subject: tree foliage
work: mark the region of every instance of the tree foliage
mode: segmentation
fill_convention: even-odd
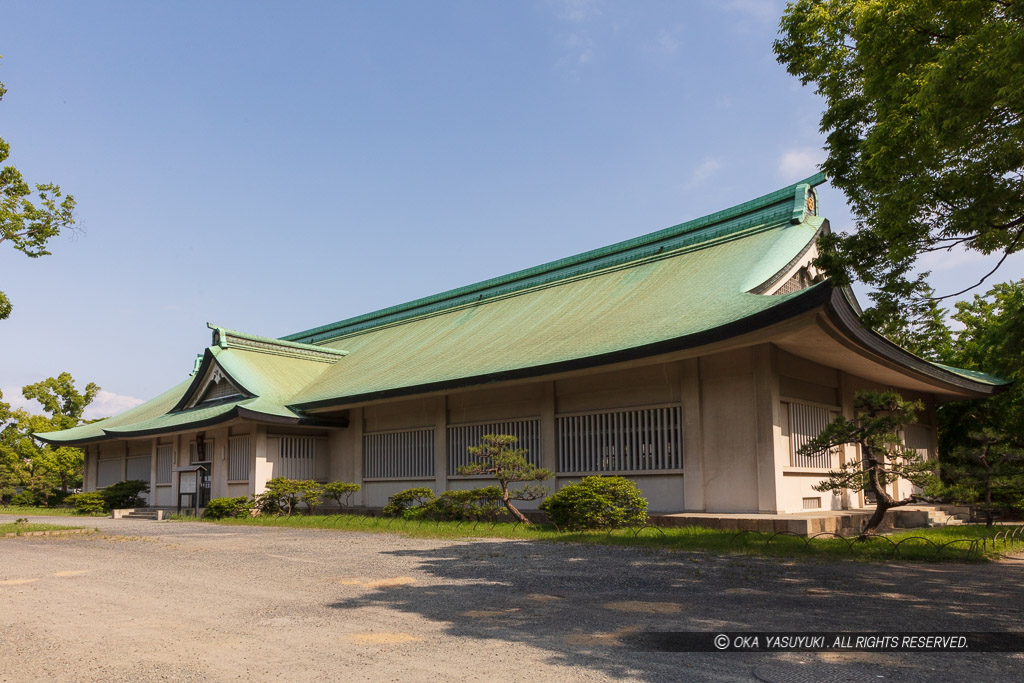
[[[0,243],[9,242],[13,248],[32,258],[48,255],[47,244],[50,239],[60,234],[61,230],[75,228],[74,212],[75,200],[71,195],[63,196],[59,185],[48,183],[36,184],[34,191],[14,165],[3,165],[0,169]],[[0,290],[0,320],[6,319],[12,311],[11,301]],[[0,137],[0,164],[6,162],[10,155],[10,145]],[[6,93],[6,88],[0,82],[0,101]]]
[[[1024,510],[1024,450],[1009,443],[1006,435],[987,429],[969,434],[971,445],[959,447],[944,457],[941,466],[942,483],[935,488],[935,493],[958,504],[975,505],[984,514],[987,525],[991,526],[997,514],[1012,510]]]
[[[887,510],[919,501],[921,497],[917,493],[897,501],[889,492],[890,485],[898,479],[904,479],[923,489],[934,482],[934,463],[923,460],[915,450],[901,445],[900,431],[905,425],[914,423],[918,412],[924,408],[921,401],[906,401],[895,391],[876,392],[862,391],[855,395],[854,407],[856,415],[852,420],[842,416],[836,418],[816,437],[800,448],[799,455],[814,455],[828,452],[839,446],[853,444],[860,446],[862,462],[847,462],[829,473],[829,479],[815,486],[815,490],[825,492],[864,491],[874,495],[877,507],[861,535],[869,534],[880,525]]]
[[[38,504],[47,505],[55,489],[65,493],[81,484],[84,455],[80,449],[67,446],[52,446],[40,443],[33,436],[37,434],[71,428],[81,424],[83,411],[94,399],[100,389],[95,383],[88,383],[83,392],[79,392],[71,375],[66,372],[23,388],[23,396],[41,402],[46,415],[33,414],[23,409],[12,410],[9,404],[0,400],[0,488],[17,486],[35,492]]]
[[[940,448],[944,462],[942,473],[947,497],[957,502],[978,504],[989,511],[986,516],[1013,505],[1013,499],[1024,499],[1024,461],[1012,455],[1024,449],[1024,280],[995,285],[984,295],[975,295],[972,300],[958,302],[953,317],[962,327],[945,362],[969,370],[989,372],[1014,382],[991,398],[962,401],[943,405],[938,409]],[[992,481],[994,502],[986,503],[984,481]]]
[[[827,135],[827,158],[822,167],[834,185],[844,191],[858,220],[856,233],[823,236],[818,261],[836,284],[846,284],[850,274],[902,301],[923,296],[926,275],[910,276],[921,254],[957,248],[988,254],[1008,254],[1024,249],[1024,68],[1024,0],[797,0],[789,4],[781,20],[781,35],[774,45],[778,60],[805,84],[814,83],[826,106],[819,126]]]
[[[457,473],[464,476],[481,475],[488,475],[496,479],[502,492],[501,500],[511,515],[520,522],[529,525],[529,520],[512,504],[511,500],[535,500],[544,496],[548,490],[542,486],[528,485],[519,489],[509,490],[509,484],[518,482],[543,481],[551,477],[552,473],[548,470],[535,466],[526,459],[527,449],[517,448],[518,438],[513,435],[502,435],[488,434],[482,436],[480,445],[468,447],[469,454],[480,461],[459,468]]]
[[[334,500],[340,510],[347,510],[350,506],[350,502],[352,495],[361,490],[361,485],[357,483],[336,481],[326,483],[322,486],[322,490],[324,497]]]

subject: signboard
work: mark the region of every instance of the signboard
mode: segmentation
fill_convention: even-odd
[[[181,472],[179,476],[179,493],[196,493],[197,487],[197,472],[193,471],[191,472]]]

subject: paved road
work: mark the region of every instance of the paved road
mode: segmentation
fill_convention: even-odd
[[[100,527],[101,534],[58,538],[0,539],[0,681],[61,681],[354,680],[502,680],[889,681],[1022,680],[1024,654],[725,654],[644,652],[631,647],[630,634],[646,631],[835,630],[859,631],[918,630],[1024,631],[1024,560],[973,566],[795,562],[514,541],[478,540],[450,542],[347,532],[99,519],[31,518]]]

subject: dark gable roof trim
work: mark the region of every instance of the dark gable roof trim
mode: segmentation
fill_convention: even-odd
[[[238,418],[264,423],[303,426],[326,427],[348,427],[348,418],[333,418],[327,419],[316,417],[299,417],[291,418],[284,416],[271,415],[252,410],[242,406],[236,406],[231,411],[203,420],[170,427],[164,427],[134,431],[118,431],[80,442],[85,443],[106,440],[147,436],[176,432],[191,431],[223,423]]]
[[[852,293],[848,288],[832,288],[827,307],[831,319],[839,328],[862,346],[889,361],[893,364],[954,388],[987,396],[1004,391],[1009,384],[989,384],[975,381],[944,369],[914,355],[891,342],[882,336],[864,326],[856,310]]]
[[[813,237],[797,255],[787,264],[767,280],[749,291],[749,293],[756,294],[763,294],[778,284],[782,277],[786,274],[798,263],[803,260],[812,247],[817,244],[819,238],[823,235],[831,234],[830,225],[829,221],[825,219],[820,227],[815,233]]]
[[[202,384],[215,360],[215,358],[210,348],[206,348],[204,352],[202,360],[194,375],[193,381],[176,404],[167,413],[182,411],[185,407],[202,387]],[[221,370],[230,380],[233,384],[241,390],[246,398],[254,398],[256,395],[244,386],[232,376],[221,366]]]

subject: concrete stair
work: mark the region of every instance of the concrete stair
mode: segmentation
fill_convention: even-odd
[[[127,509],[113,510],[112,515],[112,519],[146,520],[155,521],[160,521],[165,520],[166,510],[159,508],[135,508],[133,509]]]
[[[954,526],[964,524],[970,521],[970,508],[962,506],[950,506],[938,506],[934,509],[928,510],[928,522],[927,526],[932,527]]]

